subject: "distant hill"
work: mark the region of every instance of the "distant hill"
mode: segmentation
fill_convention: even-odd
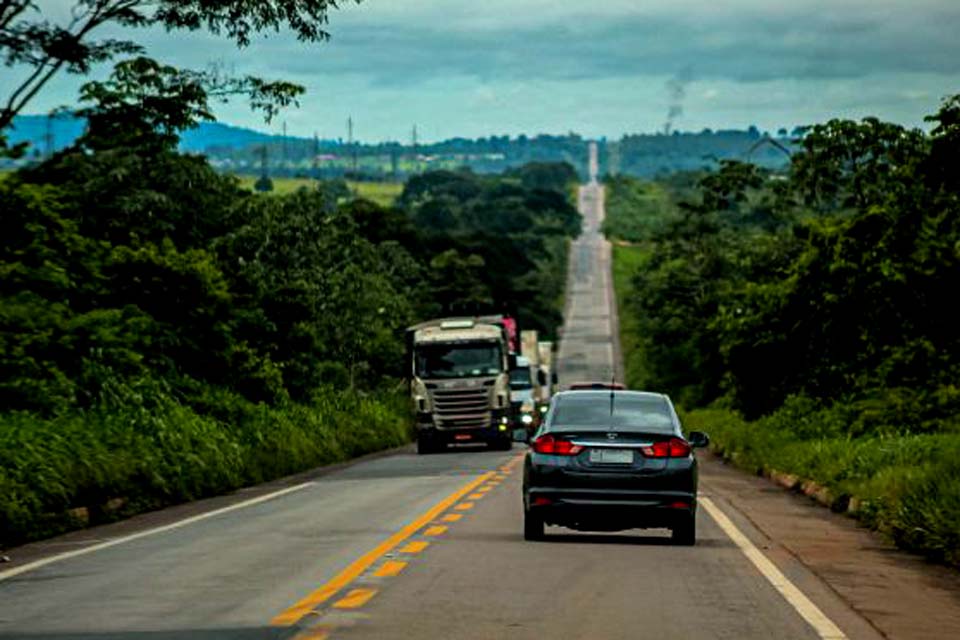
[[[412,174],[434,169],[457,169],[465,167],[479,173],[499,172],[531,162],[568,162],[585,178],[589,141],[579,135],[492,136],[473,139],[457,138],[412,147],[395,142],[372,144],[356,143],[352,145],[337,141],[280,136],[220,123],[205,123],[181,135],[180,150],[207,155],[213,165],[222,171],[240,174],[258,174],[261,170],[261,150],[265,148],[269,173],[274,176],[329,177],[347,176],[362,180],[401,180]],[[598,146],[601,173],[618,173],[646,177],[714,166],[719,159],[748,160],[769,168],[785,166],[793,144],[783,129],[773,138],[753,127],[744,130],[699,131],[627,135],[618,140],[600,140]],[[12,142],[29,141],[38,155],[47,151],[46,136],[49,128],[55,150],[66,147],[83,132],[83,120],[69,116],[50,119],[41,115],[16,117],[10,136]]]
[[[283,138],[279,136],[216,122],[211,123],[202,123],[196,128],[181,135],[180,148],[184,151],[195,153],[204,153],[211,149],[241,149],[266,143],[281,143]],[[34,148],[45,152],[48,127],[48,117],[44,115],[27,115],[16,117],[9,135],[11,142],[16,143],[27,141]],[[65,115],[49,119],[49,130],[52,135],[54,148],[59,150],[69,145],[82,134],[84,127],[83,119]],[[303,138],[288,137],[289,141],[306,142]]]

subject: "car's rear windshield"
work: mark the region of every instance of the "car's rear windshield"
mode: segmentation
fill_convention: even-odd
[[[554,431],[611,430],[669,434],[674,431],[672,416],[667,401],[660,397],[622,395],[615,392],[612,403],[609,393],[576,394],[557,398],[550,429]]]

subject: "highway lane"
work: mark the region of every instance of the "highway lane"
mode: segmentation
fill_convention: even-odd
[[[762,566],[764,545],[744,518],[727,510],[718,496],[715,505],[727,530],[701,510],[696,548],[672,547],[665,530],[596,536],[549,527],[546,543],[523,542],[518,463],[523,452],[519,446],[512,452],[462,451],[419,457],[410,451],[363,462],[317,478],[290,493],[3,579],[0,566],[0,639],[173,638],[299,638],[305,640],[383,638],[735,638],[740,639],[844,637],[836,627],[810,624],[811,610],[829,612],[851,637],[877,638],[827,589],[817,588],[814,602],[786,587],[818,585],[797,567],[779,562],[787,576]],[[609,248],[597,231],[602,215],[602,189],[588,184],[579,195],[585,231],[572,247],[566,325],[559,355],[561,383],[581,379],[606,379],[618,370],[609,274]]]
[[[604,211],[603,188],[592,182],[579,190],[578,207],[583,216],[583,228],[580,237],[572,243],[567,288],[567,300],[563,333],[558,352],[558,371],[562,385],[579,380],[623,380],[623,371],[616,344],[616,309],[611,299],[612,291],[610,263],[611,253],[610,245],[600,232]]]
[[[421,514],[470,481],[510,460],[507,452],[459,452],[423,457],[409,451],[369,461],[317,479],[305,488],[277,498],[172,530],[50,565],[0,582],[0,638],[28,637],[41,638],[135,637],[158,633],[164,638],[265,638],[290,636],[290,628],[270,624],[279,614]]]

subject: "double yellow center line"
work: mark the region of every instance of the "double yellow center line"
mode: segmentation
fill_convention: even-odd
[[[441,514],[461,499],[494,476],[494,471],[482,474],[442,500],[373,549],[356,560],[329,581],[272,619],[271,624],[275,626],[292,626],[336,595],[375,564],[378,560],[430,524]],[[373,595],[365,590],[355,590],[348,595],[352,601],[365,602]],[[389,569],[398,572],[404,567],[395,564]],[[438,527],[434,527],[432,535],[436,535]],[[449,519],[451,513],[444,520],[448,522],[456,519]],[[385,570],[389,563],[386,563],[379,571]],[[429,543],[419,542],[424,548]],[[409,546],[416,544],[412,541]]]

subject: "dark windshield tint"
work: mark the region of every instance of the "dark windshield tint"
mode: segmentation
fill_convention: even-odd
[[[531,370],[527,367],[524,368],[512,369],[509,374],[510,378],[510,387],[513,389],[528,389],[532,388]]]
[[[591,394],[582,396],[572,395],[558,398],[550,428],[557,431],[590,430],[619,430],[669,434],[674,432],[672,417],[668,404],[664,399],[655,397],[641,397],[615,394],[612,415],[610,395],[601,393]]]
[[[447,378],[495,375],[501,372],[501,352],[498,343],[476,343],[472,344],[428,344],[418,346],[416,350],[416,369],[419,376],[425,378]]]

